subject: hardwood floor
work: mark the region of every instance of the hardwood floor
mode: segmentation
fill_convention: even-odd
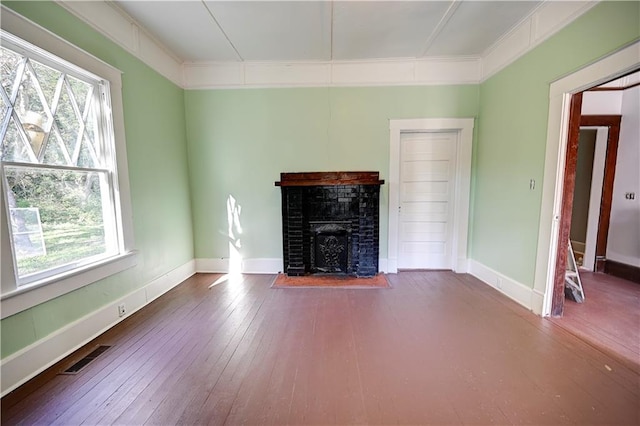
[[[580,271],[581,280],[586,297],[584,303],[579,304],[570,300],[565,300],[565,311],[562,318],[553,318],[553,322],[588,342],[599,349],[616,354],[628,361],[629,367],[640,373],[640,285],[608,274]]]
[[[77,353],[2,399],[2,424],[248,424],[619,424],[640,423],[640,375],[618,359],[593,347],[548,320],[537,317],[471,276],[442,272],[403,272],[390,276],[391,289],[272,289],[273,275],[250,275],[227,281],[219,275],[199,273],[104,334]],[[77,375],[56,375],[99,344],[114,345]]]

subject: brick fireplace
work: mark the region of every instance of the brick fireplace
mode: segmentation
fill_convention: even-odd
[[[385,182],[379,179],[379,172],[312,172],[308,173],[281,173],[280,181],[275,183],[282,190],[282,216],[284,272],[290,276],[300,276],[308,274],[324,274],[369,277],[376,275],[378,271],[379,245],[379,198],[380,186]]]

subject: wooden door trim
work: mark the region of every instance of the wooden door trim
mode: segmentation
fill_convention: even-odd
[[[559,226],[551,310],[551,316],[562,316],[564,307],[564,288],[565,272],[572,211],[580,127],[590,126],[609,127],[601,203],[596,248],[596,270],[598,270],[598,260],[599,253],[606,253],[606,249],[615,174],[615,170],[621,115],[581,115],[582,93],[572,95],[570,107],[568,129],[568,138],[563,182],[562,204],[559,222]],[[604,269],[604,264],[600,267]]]
[[[554,285],[552,299],[551,316],[562,316],[564,305],[564,285],[571,220],[571,214],[573,202],[573,194],[575,186],[575,179],[577,160],[577,150],[579,139],[580,122],[582,102],[582,91],[573,95],[571,99],[569,112],[568,137],[564,175],[563,181],[562,204],[560,218],[559,222],[558,241],[556,253],[556,261],[554,273]]]

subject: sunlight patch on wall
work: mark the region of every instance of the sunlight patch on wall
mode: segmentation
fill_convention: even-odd
[[[209,286],[210,288],[227,281],[232,284],[239,284],[243,281],[242,276],[242,271],[243,259],[240,250],[242,246],[241,242],[242,228],[240,219],[242,207],[232,195],[229,195],[226,202],[227,212],[227,231],[229,255],[228,258],[228,273],[222,276]]]
[[[240,252],[241,247],[241,241],[240,237],[242,233],[242,228],[240,220],[242,207],[233,196],[229,195],[227,199],[227,211],[229,247],[229,275],[240,275],[242,271],[242,256]]]

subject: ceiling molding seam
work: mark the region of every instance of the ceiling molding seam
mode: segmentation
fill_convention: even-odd
[[[333,55],[334,47],[333,43],[334,39],[333,37],[334,33],[334,0],[330,0],[330,57],[329,55],[330,60],[333,60]]]
[[[234,51],[239,61],[243,61],[244,59],[236,47],[231,40],[228,35],[219,22],[204,0],[201,0],[201,3],[205,8],[210,16],[213,20],[216,25],[222,33],[227,41]]]
[[[425,46],[422,51],[421,57],[424,57],[429,49],[435,41],[445,26],[451,18],[460,5],[460,0],[452,0],[451,4],[447,10],[444,14],[434,30],[430,35],[425,43]]]

